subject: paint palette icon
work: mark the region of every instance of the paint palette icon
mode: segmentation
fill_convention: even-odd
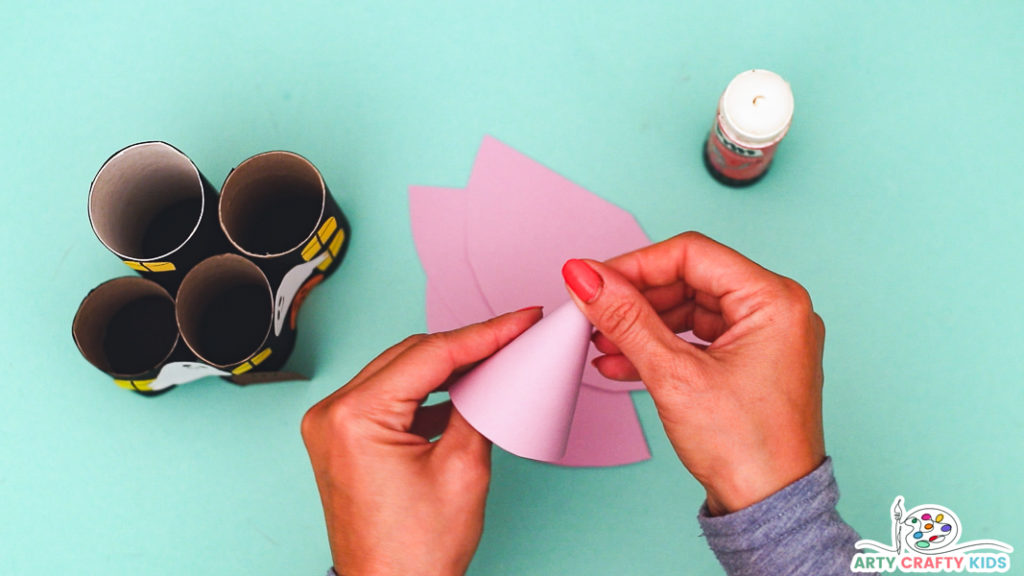
[[[924,553],[934,553],[947,548],[956,543],[959,537],[960,524],[955,514],[949,510],[935,505],[928,505],[915,508],[908,513],[904,525],[910,528],[906,534],[905,539],[907,544],[911,549]]]
[[[873,550],[870,554],[858,553],[851,564],[851,570],[860,567],[870,569],[875,560],[888,558],[893,562],[902,555],[910,555],[914,559],[902,558],[911,564],[900,564],[906,569],[912,564],[916,569],[918,560],[923,556],[962,554],[968,551],[988,549],[998,553],[971,555],[973,566],[981,566],[981,562],[992,563],[988,568],[999,566],[1009,567],[1009,558],[1004,554],[1013,552],[1013,547],[999,540],[986,539],[961,542],[962,524],[958,516],[948,508],[931,504],[919,506],[904,512],[902,496],[897,496],[892,507],[892,545],[868,539],[861,539],[856,544],[857,550]],[[979,570],[986,572],[996,571],[1005,573],[1005,570]]]

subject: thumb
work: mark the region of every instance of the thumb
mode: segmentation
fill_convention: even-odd
[[[595,261],[570,259],[562,268],[563,277],[577,306],[596,328],[615,345],[637,370],[644,382],[650,385],[649,381],[662,367],[669,366],[677,350],[676,336],[664,323],[648,301],[626,278],[611,268]]]
[[[446,428],[437,442],[437,449],[446,452],[458,452],[486,466],[490,465],[491,442],[474,428],[461,414],[453,405]]]

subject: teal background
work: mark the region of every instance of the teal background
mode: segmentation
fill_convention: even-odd
[[[375,354],[410,333],[424,331],[424,277],[410,236],[406,190],[409,185],[463,186],[483,135],[494,135],[634,214],[653,240],[699,229],[806,285],[828,326],[825,402],[827,443],[843,493],[839,511],[866,537],[888,540],[891,499],[946,505],[961,517],[965,539],[993,538],[1024,547],[1022,438],[1024,191],[1021,186],[1024,76],[1024,2],[920,2],[810,3],[632,2],[50,2],[7,0],[0,18],[0,241],[2,245],[0,360],[0,574],[321,574],[330,563],[320,504],[297,428],[305,409],[344,383]],[[217,187],[235,163],[270,148],[295,150],[317,164],[354,226],[352,245],[344,266],[303,307],[299,342],[289,366],[316,374],[312,381],[241,389],[211,378],[150,400],[121,390],[79,356],[70,336],[70,322],[82,297],[102,280],[131,273],[93,237],[85,211],[89,183],[105,158],[125,145],[152,138],[168,141],[187,153]],[[635,396],[654,456],[648,463],[613,469],[562,470],[496,452],[486,532],[471,574],[720,574],[694,518],[703,493],[674,457],[646,394]],[[753,189],[724,189],[705,173],[699,152],[721,91],[736,72],[766,67],[790,80],[796,96],[796,118],[768,176]]]

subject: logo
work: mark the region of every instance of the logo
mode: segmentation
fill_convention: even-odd
[[[860,552],[854,555],[850,567],[853,572],[964,573],[1006,573],[1011,565],[1010,553],[1014,550],[1009,544],[995,540],[976,540],[961,542],[962,525],[956,514],[946,507],[931,504],[918,506],[908,511],[903,508],[903,496],[898,496],[894,501],[892,509],[892,545],[886,545],[870,539],[859,540],[855,545]]]
[[[724,147],[735,154],[746,157],[759,157],[763,156],[762,150],[744,148],[731,141],[722,131],[720,126],[717,122],[715,125],[715,133],[717,138]]]

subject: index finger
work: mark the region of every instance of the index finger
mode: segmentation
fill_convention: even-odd
[[[777,276],[737,252],[697,232],[685,232],[661,242],[608,260],[605,264],[615,269],[642,291],[683,281],[687,287],[720,298],[737,291],[764,283]]]
[[[478,324],[471,325],[452,331],[428,335],[406,349],[359,387],[359,391],[370,391],[387,396],[395,400],[418,402],[441,385],[458,369],[489,357],[514,339],[540,319],[542,315],[540,308],[533,308],[503,315]]]

